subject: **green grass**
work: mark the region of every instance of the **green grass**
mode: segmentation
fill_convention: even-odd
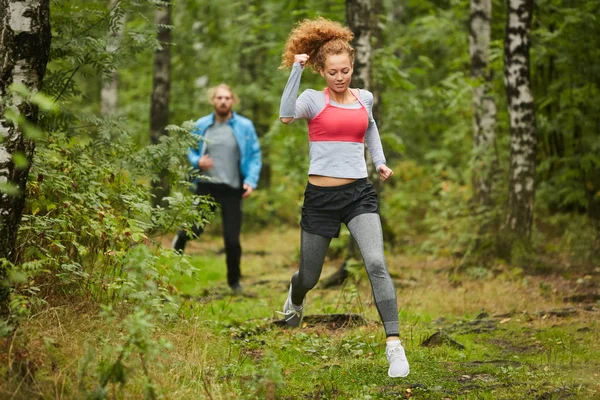
[[[148,370],[159,397],[169,399],[554,399],[600,399],[600,351],[599,312],[596,305],[586,307],[563,303],[560,294],[541,290],[543,282],[568,290],[570,281],[557,277],[516,277],[512,274],[482,279],[453,275],[450,261],[388,254],[387,261],[396,283],[400,309],[401,335],[411,366],[411,374],[405,379],[389,379],[384,352],[384,334],[372,299],[366,274],[358,270],[342,288],[325,290],[319,287],[308,294],[306,314],[358,313],[368,320],[366,324],[331,328],[325,325],[307,326],[297,329],[282,328],[273,324],[286,296],[290,277],[297,267],[297,232],[284,230],[244,236],[243,278],[244,294],[234,296],[227,287],[224,254],[220,254],[221,240],[217,235],[208,235],[190,245],[187,257],[200,271],[195,279],[178,278],[173,284],[188,297],[181,311],[181,318],[161,327],[156,334],[172,343],[171,350],[162,352]],[[76,389],[85,379],[77,375],[78,362],[86,352],[86,344],[97,343],[98,337],[109,337],[113,328],[95,315],[93,309],[77,309],[73,306],[62,308],[33,317],[22,329],[28,329],[44,363],[36,374],[37,393],[43,398],[81,398],[82,391]],[[127,382],[124,387],[113,386],[114,398],[143,398],[143,381],[137,364],[131,363]],[[441,329],[464,346],[463,350],[444,345],[432,348],[420,346],[424,340]],[[339,260],[327,260],[322,277],[329,276],[339,265]],[[564,316],[549,315],[546,311],[573,306],[573,312]],[[3,392],[9,398],[28,398],[11,386]],[[41,345],[43,338],[52,338],[54,346],[50,349]]]

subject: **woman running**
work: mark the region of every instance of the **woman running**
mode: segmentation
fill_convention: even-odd
[[[297,327],[302,323],[306,294],[316,286],[320,276],[327,250],[333,237],[338,237],[341,223],[345,223],[358,245],[369,277],[376,305],[386,333],[386,355],[389,363],[388,376],[393,377],[406,377],[409,373],[409,365],[399,338],[399,326],[396,293],[384,259],[384,248],[377,194],[368,180],[364,149],[365,140],[381,179],[385,183],[394,173],[386,165],[378,130],[372,115],[373,95],[368,90],[350,88],[355,52],[350,43],[354,34],[341,24],[322,18],[301,21],[289,35],[282,58],[282,67],[291,67],[291,73],[283,93],[280,106],[280,120],[287,125],[297,119],[307,119],[310,148],[310,163],[301,219],[301,242],[299,271],[293,275],[283,311],[287,325]],[[310,67],[325,78],[326,88],[321,91],[309,89],[297,96],[304,67]]]

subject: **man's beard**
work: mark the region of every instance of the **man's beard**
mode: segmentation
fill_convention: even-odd
[[[225,117],[229,115],[231,111],[231,108],[223,107],[216,107],[215,110],[216,114],[221,117]]]

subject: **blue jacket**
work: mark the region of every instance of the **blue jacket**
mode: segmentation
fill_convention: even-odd
[[[228,122],[232,129],[240,151],[240,170],[244,184],[249,184],[254,189],[256,189],[262,165],[262,156],[260,146],[253,123],[248,119],[234,112]],[[192,133],[203,137],[199,141],[197,148],[190,148],[188,151],[188,158],[190,162],[195,169],[199,169],[198,162],[201,157],[205,152],[206,146],[204,139],[207,129],[214,124],[215,120],[214,112],[197,120]]]

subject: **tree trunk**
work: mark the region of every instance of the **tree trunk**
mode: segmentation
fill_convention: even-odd
[[[355,50],[354,70],[352,80],[352,86],[363,89],[374,91],[371,73],[372,43],[373,39],[379,38],[378,25],[378,18],[382,10],[381,0],[346,0],[346,23],[354,34],[353,46]],[[338,270],[324,281],[324,288],[342,284],[348,275],[346,268],[347,263],[350,258],[360,258],[359,251],[354,240],[349,238],[347,245],[345,260]],[[382,191],[381,182],[379,178],[379,173],[375,170],[370,153],[365,149],[368,173],[368,178],[378,194]],[[374,92],[373,116],[379,116],[378,100]]]
[[[503,230],[503,239],[499,250],[502,257],[509,258],[514,244],[518,242],[529,246],[533,220],[533,208],[535,192],[536,150],[537,145],[534,100],[531,88],[529,51],[530,47],[530,31],[533,7],[533,0],[508,0],[507,21],[504,48],[504,74],[510,123],[510,171],[508,201]]]
[[[51,40],[49,0],[26,0],[22,1],[0,0],[0,169],[0,223],[0,259],[4,258],[11,262],[16,262],[15,245],[19,226],[25,201],[25,188],[34,150],[34,142],[26,137],[21,127],[5,119],[5,111],[9,106],[30,123],[36,123],[38,116],[37,107],[10,93],[9,88],[11,84],[24,84],[31,92],[39,92],[48,60]],[[7,270],[0,262],[0,318],[8,315],[8,304],[9,290],[5,281]],[[27,162],[25,166],[15,163],[15,156],[26,158]]]
[[[116,69],[109,72],[108,77],[104,77],[101,92],[101,114],[105,116],[113,115],[116,111],[118,96],[118,72]],[[109,34],[107,50],[112,53],[116,52],[120,41],[122,37],[125,23],[125,17],[117,7],[119,0],[111,0],[109,6],[113,13],[117,13],[116,18],[116,29]]]
[[[353,46],[356,50],[354,68],[352,83],[354,87],[364,88],[368,90],[371,86],[371,76],[370,72],[372,47],[371,43],[372,31],[371,16],[373,0],[346,0],[346,22],[348,26],[354,34]]]
[[[372,38],[373,34],[371,13],[372,13],[373,0],[346,0],[346,21],[348,26],[354,34],[353,45],[355,52],[354,70],[352,80],[352,86],[363,89],[370,90],[372,85],[371,72]],[[378,194],[381,190],[377,179],[373,179],[374,177],[372,157],[369,152],[365,148],[365,155],[367,164],[368,178],[373,184]],[[349,240],[346,258],[339,270],[345,269],[348,259],[353,258],[359,258],[360,256],[356,243],[351,237]],[[348,277],[343,272],[338,271],[341,277]]]
[[[356,50],[352,86],[373,92],[374,99],[373,110],[373,115],[376,122],[380,125],[381,121],[379,96],[374,84],[371,73],[373,52],[375,48],[373,44],[377,45],[381,43],[381,34],[378,20],[383,11],[383,5],[381,0],[346,0],[346,16],[347,24],[354,34],[353,46]],[[365,148],[365,156],[367,161],[368,177],[378,194],[382,191],[382,183],[379,177],[379,173],[375,170],[370,153]]]
[[[255,27],[249,27],[250,31],[246,38],[241,42],[240,46],[242,50],[239,58],[239,62],[241,74],[239,83],[249,85],[264,80],[265,60],[269,58],[268,49],[265,47],[256,48],[256,41],[268,41],[269,39],[264,29],[258,29]],[[269,128],[272,121],[272,117],[270,108],[264,96],[253,94],[241,99],[240,113],[246,117],[250,118],[254,124],[259,141],[263,139],[265,133],[269,131]],[[262,147],[262,166],[259,179],[261,189],[270,187],[271,182],[272,170],[269,160],[269,147]],[[252,0],[244,3],[243,12],[249,14],[262,12],[263,3],[262,0]],[[255,47],[252,51],[244,50],[251,47]]]
[[[169,5],[158,8],[155,13],[155,22],[158,28],[158,40],[161,44],[161,49],[155,51],[153,81],[153,88],[151,102],[150,129],[151,144],[155,145],[159,143],[161,136],[169,134],[165,129],[168,124],[169,120],[170,83],[171,77],[170,66],[171,58],[170,54],[171,34],[170,29],[163,26],[167,25],[171,25],[171,4],[167,1]],[[169,195],[170,191],[170,186],[167,169],[160,169],[158,180],[152,181],[152,203],[154,207],[163,206],[163,198]]]
[[[495,135],[496,117],[496,104],[490,93],[490,87],[492,83],[493,72],[489,66],[489,52],[491,36],[491,23],[492,5],[491,0],[471,0],[469,45],[471,61],[471,75],[478,83],[472,88],[473,102],[473,127],[474,135],[472,180],[476,199],[481,206],[492,206],[492,186],[494,174],[497,170],[498,160],[495,150],[496,139]]]

